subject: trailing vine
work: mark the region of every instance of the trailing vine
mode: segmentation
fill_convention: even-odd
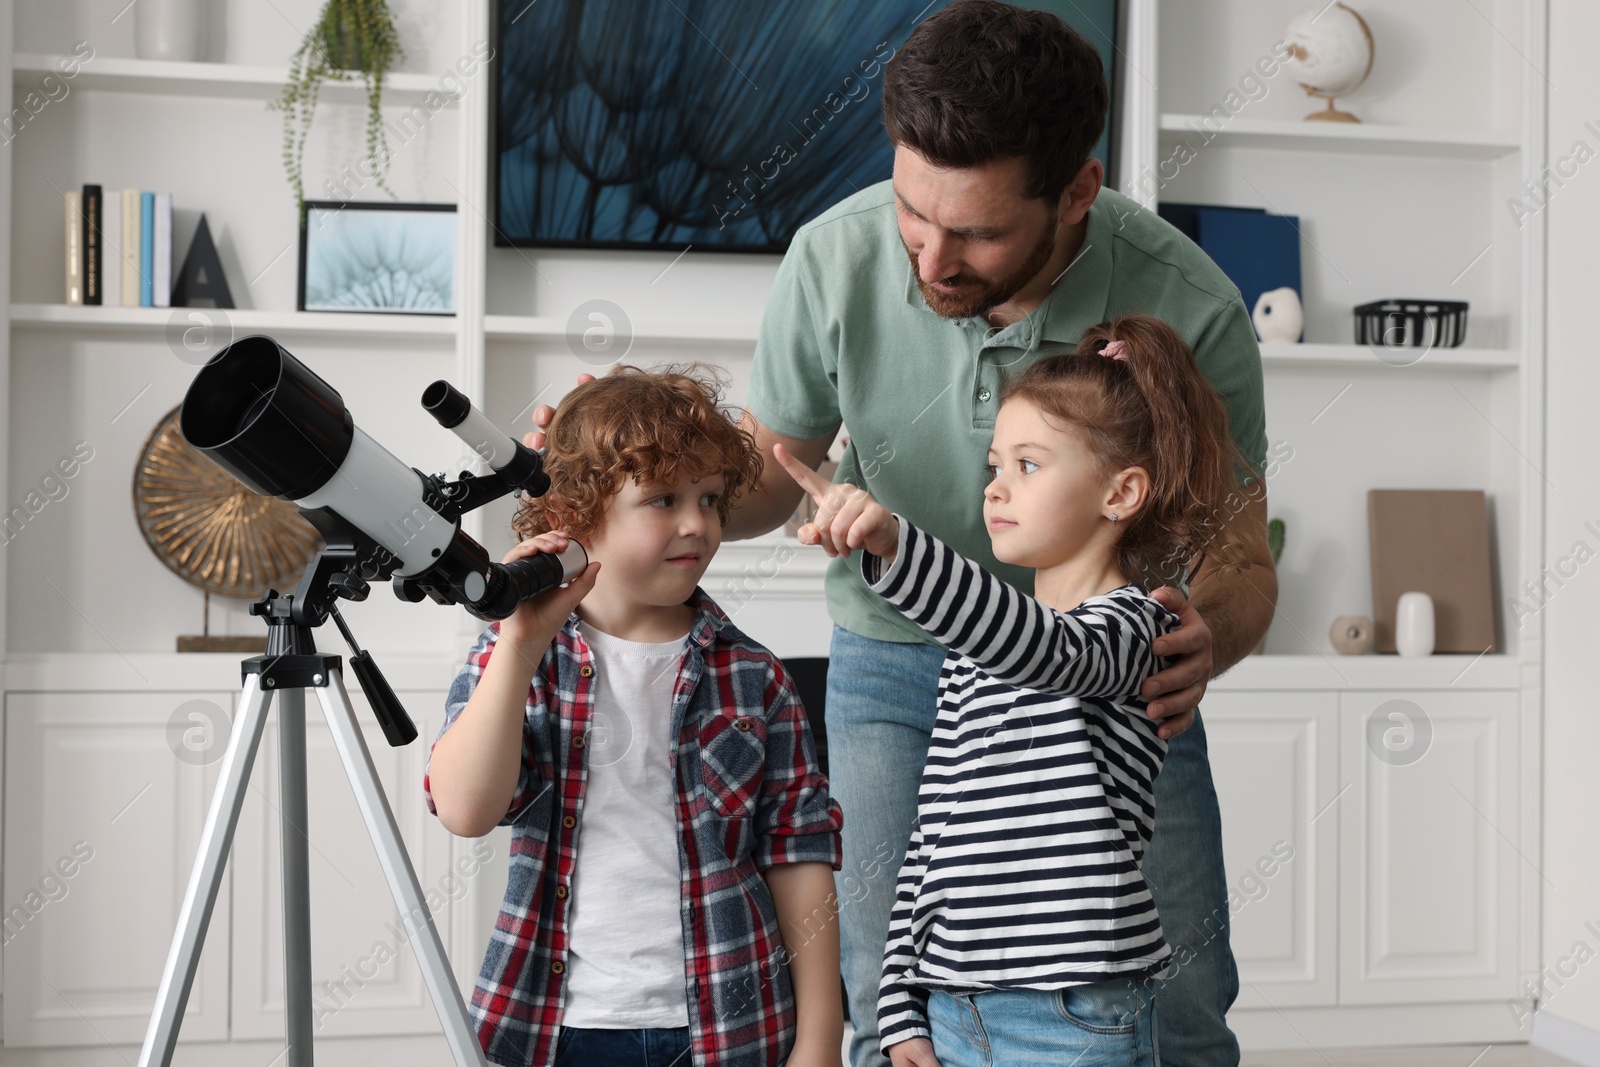
[[[297,213],[303,210],[303,154],[323,81],[352,81],[358,74],[365,85],[367,101],[366,148],[375,183],[392,197],[396,196],[384,179],[391,157],[381,117],[381,96],[384,75],[402,54],[390,9],[384,0],[326,0],[317,20],[290,60],[289,77],[282,94],[268,106],[284,112],[283,160],[287,177],[295,196]]]

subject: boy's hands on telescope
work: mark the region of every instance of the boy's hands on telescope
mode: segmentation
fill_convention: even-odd
[[[848,557],[853,549],[861,548],[881,558],[886,566],[897,556],[900,523],[891,512],[862,489],[847,483],[831,483],[796,458],[779,443],[773,448],[773,455],[786,471],[814,500],[818,509],[813,520],[799,527],[798,538],[802,544],[820,544],[828,555]]]
[[[600,566],[599,561],[590,561],[584,571],[563,585],[521,602],[513,614],[500,621],[500,639],[526,652],[535,663],[539,662],[555,635],[565,624],[574,608],[594,586]],[[501,560],[506,564],[542,552],[556,554],[568,547],[569,539],[564,531],[553,531],[536,535],[515,545]]]

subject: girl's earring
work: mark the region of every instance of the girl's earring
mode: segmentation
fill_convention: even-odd
[[[1118,516],[1114,513],[1109,514],[1109,519],[1112,523],[1118,521]]]

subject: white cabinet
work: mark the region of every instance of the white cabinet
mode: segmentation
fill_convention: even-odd
[[[140,1043],[144,1037],[215,780],[215,765],[180,760],[169,745],[169,723],[178,717],[179,731],[198,728],[178,709],[195,700],[228,709],[232,700],[226,692],[8,693],[6,700],[4,1041],[10,1047]],[[228,1037],[229,895],[219,895],[180,1035],[188,1041]]]
[[[1340,961],[1340,1001],[1347,1004],[1418,1003],[1516,997],[1519,865],[1533,862],[1519,846],[1517,692],[1401,691],[1340,694],[1343,776],[1350,789],[1341,802],[1341,896],[1344,915]]]
[[[1346,1011],[1410,1004],[1416,1024],[1426,1005],[1479,1007],[1492,1024],[1517,991],[1519,918],[1532,903],[1519,899],[1520,885],[1534,861],[1520,842],[1519,691],[1467,688],[1310,690],[1222,689],[1208,689],[1203,711],[1221,813],[1232,926],[1231,941],[1242,983],[1232,1020],[1255,1038],[1264,1020],[1285,1019],[1320,1044],[1339,1018],[1296,1009]],[[1251,657],[1226,684],[1248,680],[1270,657]],[[1402,1020],[1372,1017],[1368,1025],[1399,1026],[1388,1040],[1406,1040]],[[1362,663],[1345,668],[1355,675],[1373,674],[1388,663]],[[1384,1040],[1377,1032],[1345,1044]]]
[[[189,708],[237,712],[237,692],[11,693],[7,698],[4,1006],[6,1046],[138,1045],[144,1038],[227,738],[227,718],[214,736]],[[409,943],[398,931],[398,914],[314,692],[307,691],[306,714],[313,974],[318,1037],[439,1033],[440,1026]],[[179,1040],[281,1039],[284,1031],[278,794],[278,708],[275,700],[250,778],[225,882],[211,920]],[[461,849],[461,862],[451,863],[452,839],[427,811],[421,788],[429,747],[443,718],[443,690],[398,692],[417,725],[418,739],[401,749],[388,746],[358,687],[350,697],[439,932],[449,944],[453,910],[490,871],[480,861],[489,845]]]
[[[1212,772],[1222,813],[1224,854],[1229,890],[1231,942],[1241,977],[1238,1007],[1333,1005],[1337,1000],[1338,813],[1332,801],[1338,790],[1338,697],[1330,692],[1208,692],[1203,708]]]

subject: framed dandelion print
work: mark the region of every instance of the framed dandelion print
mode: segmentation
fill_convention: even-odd
[[[301,217],[297,308],[304,311],[367,312],[436,315],[454,315],[455,204],[317,201],[307,200]]]
[[[666,0],[500,0],[494,20],[492,165],[496,246],[784,253],[798,227],[847,196],[891,176],[894,150],[883,129],[882,88],[885,66],[918,23],[946,7],[950,0]],[[1016,0],[1019,6],[1051,11],[1087,37],[1100,53],[1112,91],[1111,114],[1094,154],[1106,167],[1106,185],[1115,188],[1116,137],[1122,110],[1115,91],[1122,79],[1117,0]]]

